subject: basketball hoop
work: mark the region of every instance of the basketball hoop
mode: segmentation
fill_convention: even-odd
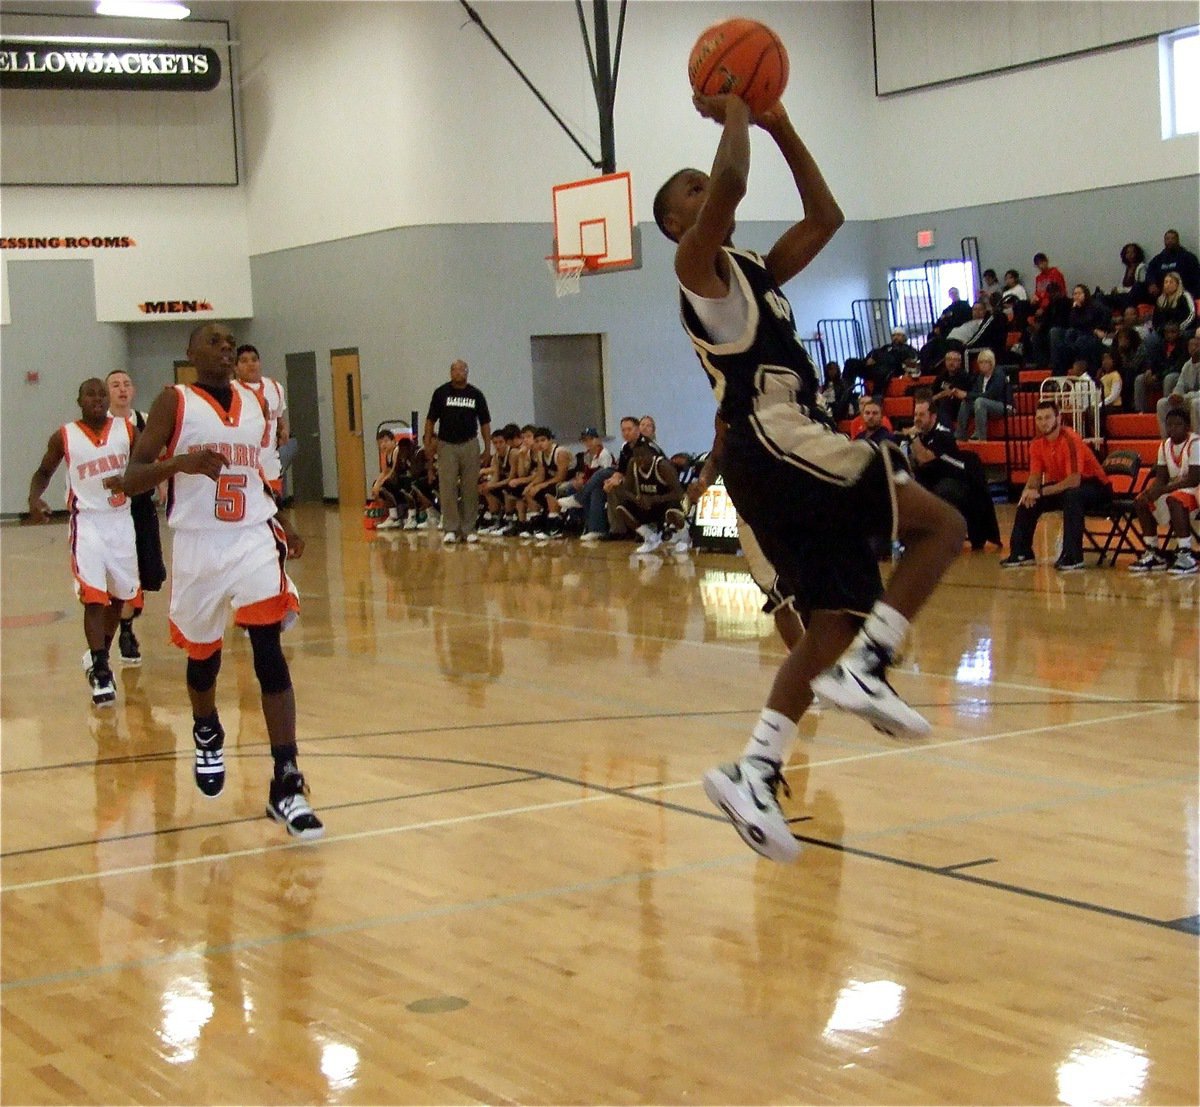
[[[584,270],[595,271],[598,267],[601,255],[547,255],[544,260],[553,277],[556,297],[561,298],[565,296],[578,294],[580,290],[580,280]]]

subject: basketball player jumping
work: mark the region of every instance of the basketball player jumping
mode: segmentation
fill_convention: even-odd
[[[82,418],[59,428],[50,438],[43,458],[31,480],[28,501],[31,522],[42,523],[50,518],[49,507],[41,498],[60,463],[66,462],[72,567],[77,595],[84,606],[84,630],[89,652],[86,670],[94,706],[113,706],[117,696],[108,653],[125,603],[141,606],[134,528],[128,496],[124,492],[120,475],[126,466],[136,434],[130,420],[108,416],[109,395],[105,382],[95,377],[81,383],[77,396]]]
[[[911,480],[897,451],[840,436],[819,400],[816,374],[795,332],[791,306],[779,288],[811,263],[845,218],[781,104],[752,119],[747,104],[734,96],[696,97],[695,108],[724,128],[710,174],[687,168],[671,176],[655,197],[654,214],[661,231],[676,243],[675,270],[680,285],[682,320],[716,396],[719,415],[728,426],[721,468],[729,494],[785,586],[812,615],[807,630],[780,667],[769,697],[739,761],[708,771],[704,790],[753,849],[772,860],[792,861],[800,850],[776,799],[789,746],[815,692],[832,705],[860,714],[889,735],[920,736],[929,731],[928,722],[901,699],[887,681],[887,671],[914,617],[962,546],[966,526],[958,513]],[[794,175],[805,217],[784,233],[764,258],[731,245],[736,209],[747,190],[752,121],[771,136]],[[871,539],[898,537],[907,550],[884,590]]]
[[[234,382],[235,340],[224,324],[210,323],[197,327],[190,336],[187,356],[198,372],[196,384],[167,387],[154,402],[123,481],[131,495],[170,479],[168,521],[174,532],[170,616],[171,640],[187,651],[187,687],[194,717],[195,781],[204,796],[216,797],[225,785],[224,736],[216,708],[216,686],[229,607],[233,607],[235,623],[248,630],[274,764],[266,812],[297,838],[312,839],[323,835],[323,825],[307,801],[305,781],[297,766],[295,695],[279,639],[284,625],[294,618],[299,606],[296,592],[285,570],[285,559],[302,555],[303,542],[280,517],[261,465],[270,439],[270,415],[256,393]]]

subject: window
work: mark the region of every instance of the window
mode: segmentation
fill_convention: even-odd
[[[1163,140],[1200,132],[1200,27],[1194,26],[1161,36],[1159,40],[1161,117]]]

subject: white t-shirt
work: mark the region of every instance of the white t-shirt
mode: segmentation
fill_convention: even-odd
[[[689,301],[706,330],[713,345],[725,345],[733,342],[745,334],[750,316],[749,302],[743,294],[739,281],[731,279],[729,291],[724,298],[714,299],[699,296],[681,284],[680,288]]]

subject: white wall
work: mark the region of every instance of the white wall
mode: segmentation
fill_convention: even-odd
[[[4,189],[0,232],[5,237],[130,237],[135,246],[76,249],[4,249],[5,261],[91,260],[95,269],[95,320],[150,323],[180,318],[145,314],[138,306],[149,301],[207,301],[212,308],[189,316],[192,320],[242,318],[253,315],[245,202],[239,189],[229,187],[189,188],[78,187],[74,188],[13,187]]]
[[[257,253],[394,227],[435,223],[550,222],[552,184],[595,175],[586,160],[456,3],[340,3],[252,4],[239,16],[251,248]],[[718,132],[692,110],[685,66],[692,43],[704,26],[733,14],[759,16],[775,25],[789,43],[820,43],[820,49],[797,48],[788,103],[854,219],[871,217],[855,185],[866,169],[872,89],[869,77],[869,11],[864,1],[811,4],[639,2],[629,5],[616,109],[617,167],[633,171],[636,219],[648,220],[654,190],[682,165],[711,162]],[[592,151],[599,153],[597,118],[574,3],[482,2],[476,5],[485,23]],[[745,219],[778,218],[796,210],[795,191],[783,169],[765,159],[742,213]]]
[[[1157,43],[1152,41],[943,87],[897,95],[874,102],[870,139],[876,171],[869,174],[870,208],[880,218],[1178,177],[1198,172],[1197,136],[1161,140]],[[953,18],[953,5],[946,5],[947,18]]]

